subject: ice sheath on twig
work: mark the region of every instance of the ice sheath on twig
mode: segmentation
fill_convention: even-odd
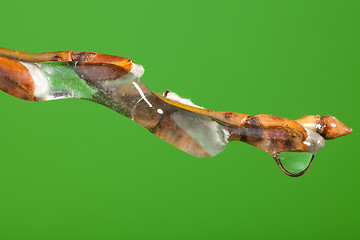
[[[281,169],[289,176],[300,176],[307,171],[317,151],[323,147],[325,143],[324,139],[333,139],[351,133],[352,129],[348,127],[332,116],[306,115],[300,119],[294,120],[262,114],[254,116],[238,113],[207,110],[197,106],[169,91],[162,94],[150,91],[140,79],[144,71],[143,67],[124,57],[115,56],[92,52],[82,52],[64,51],[35,54],[0,48],[0,89],[20,99],[32,101],[43,101],[68,98],[76,98],[89,100],[103,105],[135,121],[154,134],[183,151],[195,156],[204,158],[214,156],[222,152],[230,141],[240,141],[245,142],[267,152],[274,158]]]

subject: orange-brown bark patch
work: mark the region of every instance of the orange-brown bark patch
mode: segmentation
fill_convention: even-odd
[[[35,87],[33,79],[29,71],[21,62],[3,57],[0,57],[0,89],[9,94],[18,98],[26,100],[33,100],[34,98]]]

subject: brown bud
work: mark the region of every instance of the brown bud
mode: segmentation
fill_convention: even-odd
[[[349,134],[352,132],[352,129],[344,124],[336,118],[332,116],[328,115],[326,115],[321,117],[321,122],[324,128],[322,135],[325,139],[332,139]]]

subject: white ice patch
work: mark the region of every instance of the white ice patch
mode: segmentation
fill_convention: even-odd
[[[132,83],[138,91],[142,98],[149,106],[149,107],[153,107],[151,103],[149,102],[144,93],[141,89],[139,85],[135,82],[132,82]]]
[[[304,144],[308,146],[308,152],[315,154],[316,152],[324,147],[325,143],[325,141],[323,137],[314,131],[308,128],[303,126],[307,132],[308,136],[308,137],[304,142]]]
[[[181,98],[180,96],[173,92],[169,91],[168,91],[164,93],[163,92],[163,96],[167,97],[166,98],[171,100],[177,102],[194,107],[200,108],[204,108],[199,106],[198,106],[193,103],[190,99]]]
[[[50,89],[50,87],[49,82],[47,78],[41,71],[37,64],[33,63],[21,62],[29,71],[32,76],[33,80],[34,80],[35,90],[34,96],[40,99],[44,100],[48,100]]]
[[[224,128],[222,131],[224,138],[224,139],[226,142],[227,144],[229,141],[229,139],[231,135],[229,131]]]
[[[132,66],[132,67],[130,72],[135,76],[138,78],[142,77],[142,76],[144,73],[144,67],[141,65],[133,63]]]

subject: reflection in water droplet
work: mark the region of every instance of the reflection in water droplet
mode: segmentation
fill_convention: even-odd
[[[292,173],[300,173],[307,169],[310,164],[313,157],[313,154],[306,152],[283,152],[278,155],[278,159],[279,159],[282,166],[287,172]]]

